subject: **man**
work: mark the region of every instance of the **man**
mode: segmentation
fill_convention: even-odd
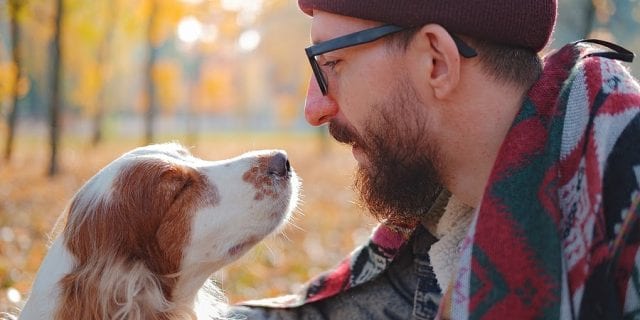
[[[312,17],[311,32],[312,46],[306,49],[313,72],[304,113],[310,125],[328,124],[332,137],[350,146],[358,163],[356,186],[369,210],[384,222],[374,231],[371,240],[333,270],[315,279],[301,295],[254,302],[232,308],[235,313],[253,319],[425,319],[441,318],[532,319],[615,319],[640,315],[639,244],[640,186],[640,87],[619,62],[632,60],[633,54],[618,46],[602,41],[572,43],[542,60],[537,56],[550,39],[556,16],[556,0],[484,1],[440,0],[357,1],[299,0],[301,10]]]

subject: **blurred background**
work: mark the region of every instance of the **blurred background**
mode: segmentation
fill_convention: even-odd
[[[227,158],[252,149],[278,148],[287,150],[293,166],[304,181],[303,199],[291,222],[280,235],[270,238],[239,261],[215,274],[214,278],[226,292],[232,302],[281,294],[295,290],[312,276],[332,266],[365,239],[375,224],[354,202],[350,177],[355,165],[348,150],[331,141],[323,130],[306,125],[303,115],[304,96],[310,71],[303,49],[309,44],[309,19],[298,11],[294,0],[0,0],[0,311],[14,310],[25,298],[46,248],[48,233],[76,190],[101,167],[132,147],[155,142],[178,141],[190,147],[195,155],[210,159]],[[615,42],[640,53],[640,0],[559,0],[559,17],[554,38],[547,51],[581,38],[594,37]],[[636,78],[640,73],[640,61],[629,65]]]

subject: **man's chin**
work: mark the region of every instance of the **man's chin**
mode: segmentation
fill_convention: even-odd
[[[369,213],[380,221],[386,221],[397,223],[410,224],[422,218],[441,190],[441,185],[435,170],[429,170],[429,165],[421,164],[399,164],[392,161],[378,162],[370,163],[367,156],[363,153],[363,160],[358,160],[358,168],[355,176],[354,185],[355,189],[358,193],[360,205],[368,209]]]

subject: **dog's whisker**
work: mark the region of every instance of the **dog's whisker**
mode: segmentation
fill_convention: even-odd
[[[271,257],[275,257],[277,256],[275,252],[268,243],[264,243],[266,244],[264,246],[267,251]]]
[[[284,231],[280,233],[280,238],[281,238],[289,242],[291,242],[291,240],[288,235],[288,234]]]
[[[302,232],[306,232],[306,230],[300,226],[295,223],[294,221],[291,221],[287,224],[297,230]]]

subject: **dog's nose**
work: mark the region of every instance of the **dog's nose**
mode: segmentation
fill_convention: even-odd
[[[268,173],[274,175],[282,177],[288,176],[291,170],[290,165],[286,153],[282,152],[276,152],[269,160],[268,169]]]

